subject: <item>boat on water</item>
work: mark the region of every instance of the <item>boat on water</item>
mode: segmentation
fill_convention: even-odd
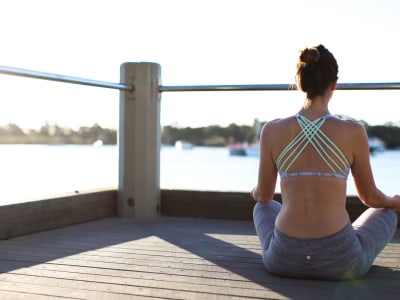
[[[256,135],[254,142],[250,143],[246,142],[242,143],[237,143],[229,145],[228,144],[229,153],[230,155],[235,156],[243,156],[258,157],[260,153],[259,150],[259,144],[260,136],[262,125],[263,124],[256,119],[255,122],[255,137]]]
[[[256,157],[254,156],[259,156],[259,144],[257,143],[249,144],[245,143],[243,144],[235,144],[228,146],[229,152],[230,155],[235,156],[251,156]]]
[[[179,140],[175,142],[175,149],[178,151],[186,150],[190,150],[193,149],[193,144],[189,142],[185,141],[183,141]]]
[[[93,143],[92,144],[93,147],[99,147],[103,146],[103,141],[100,139],[97,140]]]
[[[379,138],[375,136],[370,136],[368,137],[369,147],[369,152],[373,154],[377,152],[383,152],[386,148],[386,146],[384,142]]]

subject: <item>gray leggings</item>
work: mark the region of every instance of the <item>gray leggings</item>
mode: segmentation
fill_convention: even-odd
[[[290,277],[336,280],[350,279],[360,277],[367,273],[377,255],[393,237],[397,226],[397,214],[391,209],[379,209],[369,208],[352,224],[348,224],[345,228],[334,234],[321,238],[309,238],[305,239],[289,237],[275,229],[275,220],[281,208],[281,204],[273,200],[267,204],[256,203],[253,213],[254,222],[257,234],[261,243],[263,261],[266,268],[270,273],[281,276]]]

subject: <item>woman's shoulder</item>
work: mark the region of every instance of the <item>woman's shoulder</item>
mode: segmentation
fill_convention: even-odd
[[[324,130],[327,135],[336,142],[340,144],[343,149],[347,148],[351,149],[359,147],[365,144],[368,139],[366,129],[362,124],[356,121],[350,120],[345,120],[337,118],[332,118],[331,121]]]
[[[335,117],[336,118],[332,118],[332,120],[334,123],[335,127],[337,127],[337,129],[349,130],[355,133],[365,132],[365,127],[360,123],[356,121],[347,119],[342,119]]]
[[[291,131],[291,128],[295,127],[291,124],[296,121],[294,116],[289,117],[276,119],[269,121],[263,126],[261,135],[267,138],[271,141],[275,140],[282,136],[287,136],[288,130]]]
[[[285,127],[290,123],[296,120],[294,116],[289,116],[291,117],[281,118],[275,119],[270,121],[266,123],[264,127],[271,128],[276,128]]]

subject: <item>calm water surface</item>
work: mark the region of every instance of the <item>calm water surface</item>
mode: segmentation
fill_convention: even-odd
[[[64,193],[100,188],[116,188],[118,184],[118,150],[116,146],[101,146],[103,147],[65,145],[61,146],[35,145],[0,145],[0,180],[2,188],[1,192],[0,205],[35,200]],[[195,147],[190,150],[176,151],[175,147],[163,146],[161,151],[160,184],[162,189],[173,189],[250,192],[257,180],[258,158],[250,157],[230,156],[226,148]],[[398,170],[400,170],[400,151],[387,151],[371,156],[371,162],[377,185],[380,189],[389,194],[400,193]],[[348,186],[348,194],[355,194],[355,189],[350,176]],[[279,193],[279,181],[276,189]]]

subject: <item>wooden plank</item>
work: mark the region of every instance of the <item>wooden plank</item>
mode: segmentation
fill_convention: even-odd
[[[227,192],[195,191],[173,190],[161,190],[161,213],[166,216],[204,218],[211,218],[235,220],[249,220],[252,216],[252,205],[254,205],[254,200],[252,200],[249,193]]]
[[[257,289],[261,289],[258,283],[247,280],[244,277],[239,280],[230,280],[214,278],[211,281],[209,277],[186,276],[182,274],[169,274],[146,272],[138,272],[127,270],[107,268],[91,267],[85,267],[74,265],[50,264],[41,264],[26,268],[20,263],[21,268],[15,268],[15,270],[8,273],[9,274],[25,274],[26,270],[33,272],[38,275],[42,274],[45,271],[56,274],[67,274],[71,273],[78,277],[83,276],[94,276],[91,278],[104,277],[108,282],[108,278],[118,278],[119,282],[123,282],[125,280],[146,280],[169,285],[170,283],[181,285],[181,284],[198,285],[200,291],[211,285],[214,287],[244,289],[248,289],[252,290]]]
[[[96,261],[113,263],[123,260],[127,263],[132,262],[136,265],[147,266],[155,265],[168,267],[168,264],[174,264],[178,258],[182,266],[187,266],[192,269],[204,268],[204,266],[213,266],[217,261],[220,265],[227,264],[237,267],[241,267],[260,263],[260,258],[258,254],[252,257],[246,256],[241,256],[240,253],[222,254],[216,251],[212,254],[203,252],[201,258],[197,255],[188,253],[166,252],[159,251],[153,252],[142,250],[130,250],[135,253],[129,253],[115,252],[111,254],[104,251],[87,252],[83,254],[76,254],[66,255],[64,259],[90,261]],[[0,254],[2,259],[12,257],[19,260],[24,259],[30,261],[48,261],[60,257],[60,252],[53,252],[48,248],[47,253],[43,250],[37,249],[0,249]],[[206,261],[212,258],[214,263]],[[34,254],[39,252],[40,254]]]
[[[76,289],[105,292],[119,294],[124,294],[138,296],[147,296],[178,299],[195,299],[193,298],[213,299],[222,296],[233,298],[243,297],[257,299],[263,298],[267,295],[273,295],[273,293],[268,293],[263,289],[259,288],[255,283],[251,289],[239,288],[235,286],[231,286],[228,291],[226,287],[221,287],[208,284],[205,288],[197,283],[181,283],[177,284],[171,281],[162,281],[157,278],[153,279],[107,277],[99,275],[87,274],[79,274],[59,272],[47,272],[43,271],[39,273],[33,272],[24,272],[18,271],[18,274],[8,274],[5,280],[13,282],[55,286],[60,287],[67,287]],[[0,274],[0,280],[4,278]]]
[[[86,222],[116,215],[116,200],[117,194],[116,190],[94,190],[72,194],[68,194],[62,195],[56,198],[3,206],[0,206],[0,239],[6,239],[35,232]]]
[[[201,218],[226,219],[231,220],[252,220],[252,211],[255,203],[249,193],[239,192],[194,191],[177,190],[161,190],[161,211],[162,215],[176,217]],[[346,208],[352,221],[368,208],[355,196],[347,196]],[[275,194],[274,199],[281,202],[281,194]],[[398,214],[400,220],[400,211]],[[400,221],[398,226],[400,227]]]
[[[59,297],[44,295],[35,294],[22,292],[20,291],[11,291],[1,290],[0,299],[1,300],[57,300],[64,299],[62,300],[71,299],[75,299],[73,298],[63,296]]]
[[[60,286],[51,286],[55,282],[50,282],[47,284],[40,284],[39,279],[41,278],[28,278],[32,281],[20,279],[21,282],[6,281],[0,280],[0,293],[2,293],[4,288],[9,292],[15,292],[27,294],[31,294],[31,299],[35,300],[37,296],[40,298],[46,296],[57,298],[82,299],[95,300],[101,299],[120,300],[127,300],[132,299],[132,295],[120,293],[111,293],[103,291],[84,290],[78,289],[73,286],[64,287]],[[147,297],[142,297],[139,295],[134,295],[136,299],[150,299]],[[153,299],[162,299],[154,297]],[[67,281],[62,283],[67,284]]]

